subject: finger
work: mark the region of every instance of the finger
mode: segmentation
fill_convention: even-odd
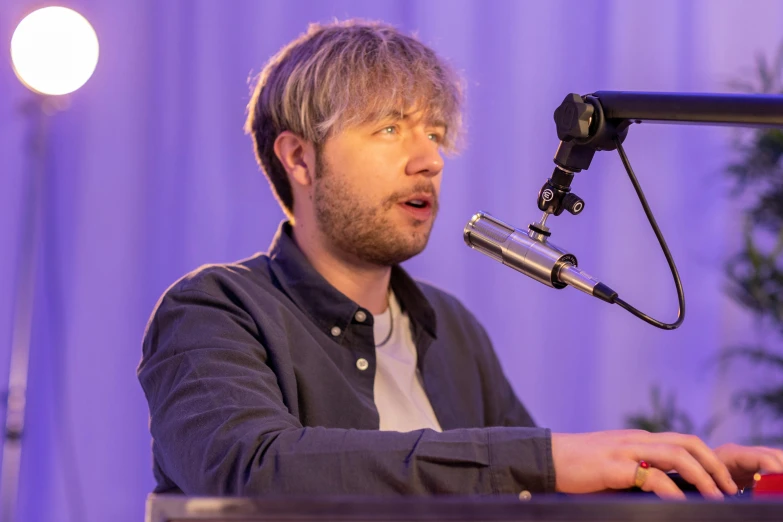
[[[649,473],[641,489],[647,492],[652,492],[662,499],[671,500],[686,500],[686,495],[672,480],[666,473],[656,468],[649,468]],[[636,474],[636,468],[632,473]]]
[[[622,457],[617,459],[610,460],[605,467],[606,472],[604,486],[610,490],[623,490],[636,486],[637,470],[640,462]],[[646,477],[640,489],[646,492],[652,492],[662,498],[673,500],[685,500],[686,496],[668,476],[663,471],[650,466],[647,470]]]
[[[637,460],[644,460],[659,470],[676,470],[688,482],[698,489],[703,496],[715,499],[724,498],[713,478],[696,458],[686,449],[681,446],[664,444],[648,444],[633,448]]]
[[[762,447],[738,447],[734,460],[734,464],[740,471],[748,474],[752,474],[759,471],[771,472],[776,473],[783,472],[783,452],[777,449]]]
[[[783,450],[774,448],[766,448],[768,449],[774,454],[781,466],[782,468],[783,466]],[[778,472],[783,472],[783,470],[782,470]]]
[[[710,448],[699,438],[693,435],[687,435],[676,433],[659,433],[655,438],[657,441],[682,447],[686,449],[711,476],[716,485],[725,492],[732,495],[737,493],[738,489],[727,466],[717,455],[714,451]]]
[[[757,469],[760,471],[771,473],[783,473],[783,451],[764,447],[755,448],[760,452]]]

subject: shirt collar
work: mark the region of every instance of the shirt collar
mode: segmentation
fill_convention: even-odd
[[[269,248],[269,256],[271,260],[271,269],[281,287],[296,305],[307,314],[320,328],[334,336],[335,326],[343,333],[352,322],[357,312],[362,308],[334,287],[317,272],[293,240],[291,223],[283,220]],[[390,283],[402,309],[407,312],[411,321],[419,325],[434,339],[436,338],[436,315],[430,304],[414,280],[398,265],[393,265],[391,272]],[[371,315],[368,310],[362,309],[366,314]]]

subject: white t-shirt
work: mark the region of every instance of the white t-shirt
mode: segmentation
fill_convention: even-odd
[[[395,297],[391,293],[389,306],[384,314],[374,315],[374,335],[376,345],[384,342],[393,326],[389,340],[381,346],[376,346],[376,371],[374,383],[374,400],[380,416],[380,430],[406,432],[426,428],[442,431],[422,384],[422,379],[417,367],[417,354],[410,327],[410,323],[407,313],[403,313]]]

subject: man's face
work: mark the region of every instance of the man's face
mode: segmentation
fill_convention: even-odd
[[[347,129],[329,138],[318,153],[313,195],[316,223],[330,247],[364,262],[385,266],[402,262],[420,253],[426,245],[438,210],[438,198],[443,162],[439,146],[445,131],[443,126],[427,121],[420,111]]]

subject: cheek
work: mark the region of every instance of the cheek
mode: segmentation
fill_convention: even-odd
[[[392,194],[401,190],[399,177],[399,173],[404,171],[404,154],[385,143],[381,144],[363,141],[359,142],[344,140],[332,145],[326,155],[332,175],[340,180],[346,204],[356,204],[364,207],[385,205]]]
[[[378,205],[382,195],[380,188],[374,179],[359,172],[346,169],[334,170],[329,171],[328,177],[324,180],[321,189],[324,198],[329,200],[333,206],[350,207],[364,208]]]
[[[394,191],[393,178],[390,174],[388,166],[376,158],[372,158],[371,160],[354,163],[350,168],[346,168],[343,172],[344,179],[348,185],[353,189],[355,198],[360,200],[367,201],[376,202],[381,198],[388,197],[390,191]]]

